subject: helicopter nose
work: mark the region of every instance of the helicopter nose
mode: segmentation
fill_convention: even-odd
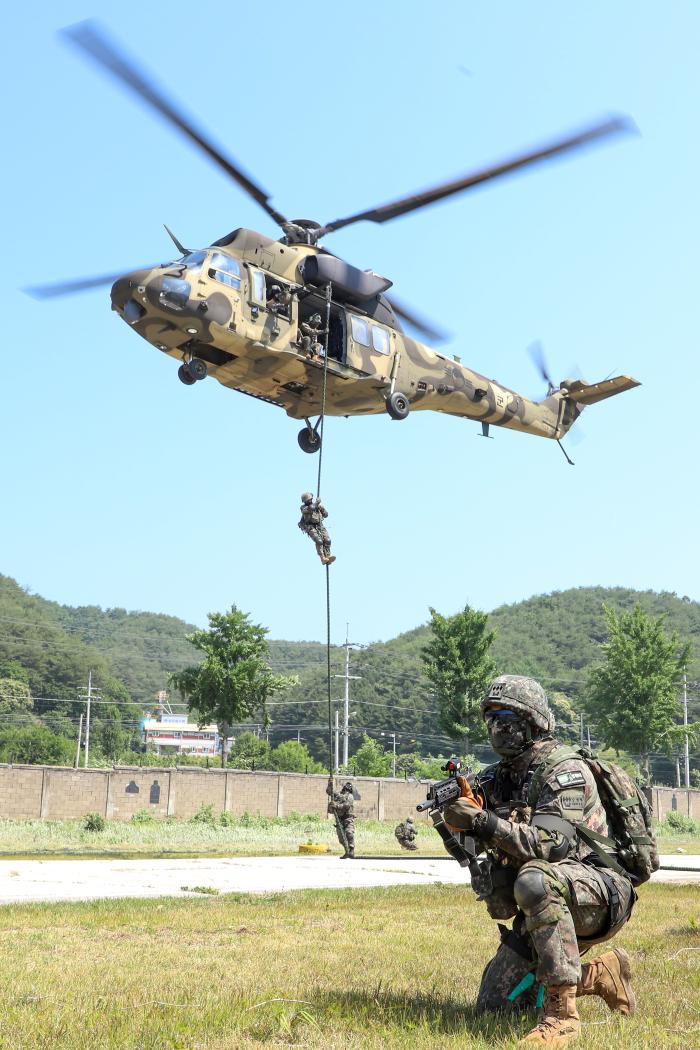
[[[144,269],[145,270],[135,271],[118,278],[112,286],[110,296],[114,308],[123,311],[127,303],[135,294],[140,286],[144,286],[150,270]]]

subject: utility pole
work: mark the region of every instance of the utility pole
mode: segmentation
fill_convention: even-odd
[[[393,747],[392,770],[392,777],[396,779],[396,733],[394,732],[389,733],[392,737]]]
[[[357,643],[350,643],[348,640],[349,624],[346,622],[346,640],[344,645],[345,651],[345,673],[342,675],[334,675],[333,677],[340,678],[344,678],[345,683],[344,690],[344,715],[343,738],[343,765],[348,766],[349,721],[349,680],[360,680],[361,676],[349,675],[349,660],[351,648],[364,648]]]
[[[83,713],[80,714],[79,729],[77,743],[76,757],[75,762],[75,769],[79,768],[80,751],[81,747],[82,737]]]
[[[91,712],[91,702],[93,698],[92,685],[92,673],[90,670],[89,674],[87,695],[82,695],[78,698],[82,700],[87,700],[87,705],[85,729],[84,756],[84,767],[88,768],[89,758],[90,720]],[[101,698],[97,692],[94,697],[96,700]]]
[[[334,772],[337,774],[339,770],[339,713],[336,706],[335,713],[335,726],[334,749]]]
[[[686,790],[690,788],[689,748],[688,735],[686,731],[684,746],[684,770],[685,784]],[[688,709],[687,686],[687,674],[684,672],[683,681],[683,723],[687,728],[688,722]]]
[[[583,747],[584,745],[584,732],[583,713],[581,713],[580,718],[580,746]]]

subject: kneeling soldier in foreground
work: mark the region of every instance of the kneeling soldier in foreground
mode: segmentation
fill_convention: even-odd
[[[499,1011],[543,1004],[544,1017],[521,1042],[560,1049],[580,1033],[577,996],[598,995],[611,1009],[629,1016],[635,1007],[628,956],[623,949],[615,948],[582,966],[580,955],[592,945],[611,939],[627,921],[637,896],[632,885],[644,881],[659,866],[646,803],[624,771],[560,743],[551,735],[555,722],[542,687],[532,679],[504,674],[493,682],[481,706],[491,745],[502,760],[475,776],[458,779],[463,795],[444,809],[444,819],[453,831],[475,837],[477,851],[487,853],[472,876],[473,886],[495,920],[514,918],[512,930],[500,924],[501,946],[484,971],[477,1002],[480,1011]]]

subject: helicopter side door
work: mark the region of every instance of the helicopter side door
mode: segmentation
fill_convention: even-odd
[[[366,375],[375,375],[389,377],[392,369],[394,356],[396,351],[396,333],[386,326],[375,322],[366,317],[347,311],[348,325],[347,364]]]

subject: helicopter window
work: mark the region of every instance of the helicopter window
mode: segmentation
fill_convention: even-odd
[[[204,261],[207,253],[204,251],[196,251],[184,255],[178,262],[179,265],[183,265],[190,269],[195,269],[200,267]]]
[[[255,301],[264,303],[265,299],[265,280],[264,275],[261,271],[255,270],[251,270],[252,280],[252,297]]]
[[[372,343],[374,350],[386,355],[390,354],[389,334],[388,330],[382,327],[376,326],[372,326]]]
[[[213,253],[208,272],[210,277],[222,283],[234,288],[240,288],[241,283],[240,278],[240,265],[238,261],[228,256],[221,253]]]
[[[365,346],[370,346],[369,327],[365,320],[355,315],[351,315],[352,336],[354,341]]]

